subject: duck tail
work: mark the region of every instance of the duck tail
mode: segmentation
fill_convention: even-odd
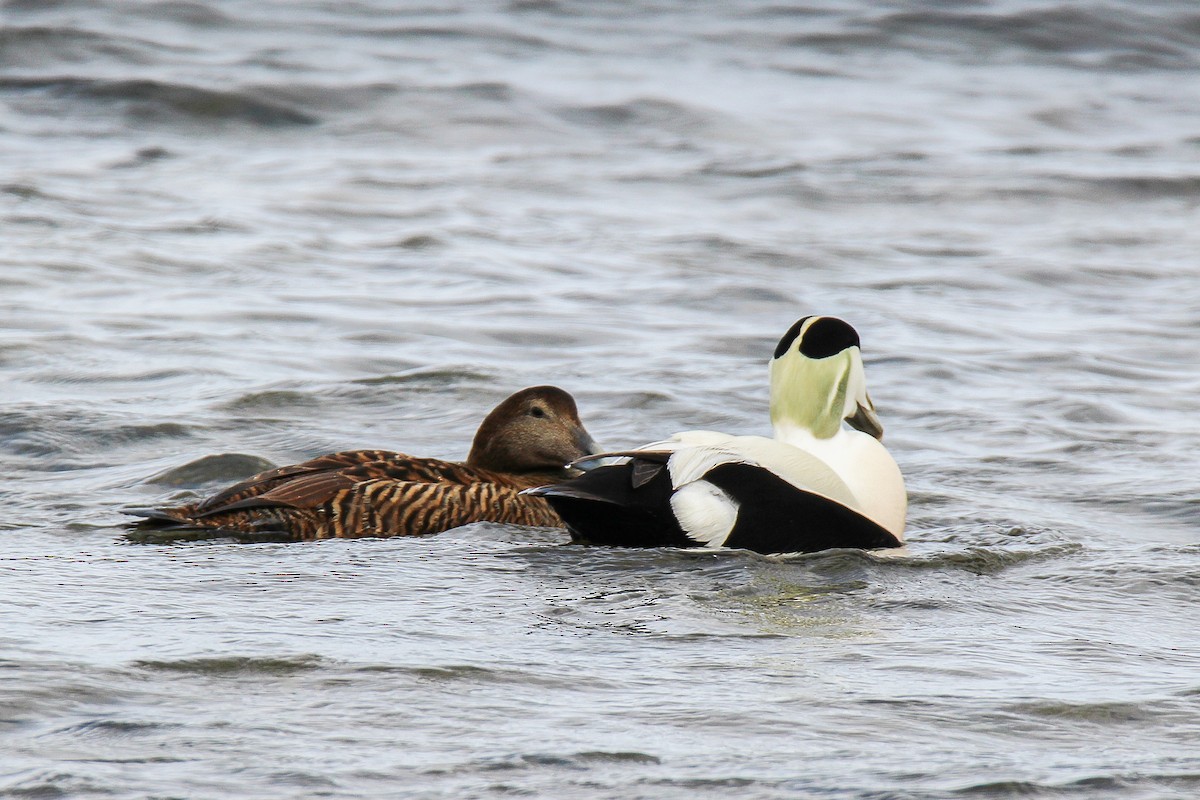
[[[180,513],[180,509],[143,507],[127,507],[121,509],[121,513],[138,518],[129,524],[146,528],[155,528],[195,526],[194,522],[187,516]]]
[[[245,542],[283,542],[294,541],[295,537],[287,531],[266,526],[259,530],[248,530],[213,524],[205,524],[183,513],[187,509],[137,507],[121,508],[122,513],[138,518],[129,522],[125,537],[132,542],[154,544],[163,544],[224,538],[230,538]]]

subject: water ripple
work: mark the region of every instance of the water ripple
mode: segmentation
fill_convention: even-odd
[[[851,800],[1106,796],[1178,800],[1196,795],[1200,642],[1190,625],[1198,582],[1195,420],[1200,412],[1197,173],[1200,27],[1190,4],[1159,0],[1128,6],[1004,0],[970,5],[603,3],[236,3],[7,0],[0,24],[0,384],[0,457],[6,465],[0,563],[1,796],[384,797],[822,797]],[[588,428],[611,448],[630,447],[693,427],[769,435],[766,363],[778,334],[808,313],[841,314],[860,329],[871,390],[910,489],[909,544],[899,552],[766,557],[750,553],[577,547],[559,530],[477,524],[430,537],[309,543],[129,542],[121,509],[190,497],[268,466],[353,447],[379,447],[461,459],[483,413],[518,387],[553,382],[575,393]]]

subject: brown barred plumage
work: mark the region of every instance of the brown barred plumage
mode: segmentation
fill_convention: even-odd
[[[206,529],[218,534],[273,534],[295,540],[397,536],[431,534],[480,520],[532,526],[562,527],[561,520],[543,498],[520,494],[522,490],[569,478],[566,463],[600,451],[580,423],[572,396],[554,387],[534,387],[518,392],[499,405],[481,424],[465,464],[378,450],[344,451],[260,473],[194,504],[137,513],[146,518],[135,524],[140,528]]]

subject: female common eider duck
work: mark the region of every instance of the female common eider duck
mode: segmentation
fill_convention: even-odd
[[[377,450],[342,451],[260,473],[199,502],[181,507],[129,511],[145,518],[134,524],[140,528],[212,530],[214,534],[248,534],[258,538],[303,540],[432,534],[473,522],[490,521],[532,526],[562,527],[562,521],[543,498],[522,494],[522,490],[566,479],[573,474],[567,464],[597,451],[597,446],[580,421],[573,396],[554,386],[524,388],[506,399],[483,419],[464,464]]]
[[[831,548],[894,548],[903,544],[907,500],[901,471],[880,441],[883,431],[867,392],[858,334],[848,323],[834,317],[810,316],[797,321],[779,342],[770,365],[770,412],[775,438],[729,435],[708,431],[687,431],[630,452],[609,454],[629,459],[623,463],[596,467],[569,481],[530,490],[526,493],[546,498],[563,519],[574,541],[622,546],[733,547],[767,553],[810,552]]]

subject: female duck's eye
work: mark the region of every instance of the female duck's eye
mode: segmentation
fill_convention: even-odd
[[[547,415],[543,408],[535,406],[530,409],[528,413],[532,416],[536,418],[543,418]]]

